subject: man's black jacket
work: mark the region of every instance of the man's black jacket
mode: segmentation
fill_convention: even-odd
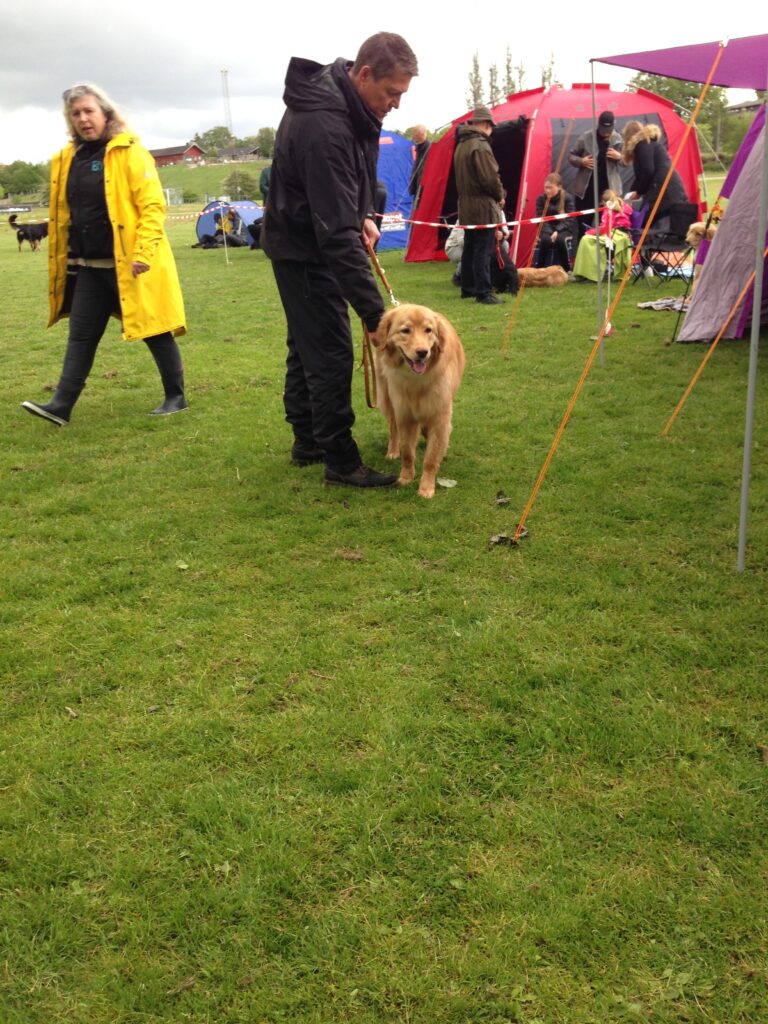
[[[361,239],[362,221],[373,212],[373,199],[381,124],[360,98],[348,77],[350,63],[340,58],[326,67],[300,58],[292,58],[287,72],[284,99],[287,108],[277,132],[269,193],[262,234],[262,246],[271,260],[287,260],[327,264],[338,282],[341,292],[370,329],[375,330],[385,309]]]

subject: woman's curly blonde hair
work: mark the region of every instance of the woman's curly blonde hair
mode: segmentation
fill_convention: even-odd
[[[104,90],[92,83],[79,83],[64,91],[63,95],[64,107],[64,115],[70,138],[73,142],[77,142],[79,137],[72,123],[70,115],[71,108],[76,101],[86,96],[92,96],[96,101],[107,119],[105,131],[105,137],[108,141],[128,128],[122,114]]]

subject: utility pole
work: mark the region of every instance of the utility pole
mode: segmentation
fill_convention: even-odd
[[[224,107],[225,124],[231,135],[233,134],[232,129],[232,123],[228,83],[228,69],[223,69],[221,70]]]

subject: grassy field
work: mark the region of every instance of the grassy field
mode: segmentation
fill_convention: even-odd
[[[10,231],[0,232],[4,300],[0,309],[2,536],[0,814],[0,1020],[5,1024],[296,1024],[626,1024],[755,1024],[768,1019],[766,870],[768,490],[764,357],[760,374],[747,572],[734,573],[748,343],[723,342],[668,439],[660,430],[704,354],[702,346],[667,345],[675,316],[636,308],[659,293],[642,282],[628,289],[601,366],[594,366],[528,522],[530,537],[517,549],[489,544],[492,535],[513,531],[593,342],[596,288],[582,284],[524,294],[506,353],[501,352],[512,303],[491,309],[460,301],[446,265],[409,265],[386,253],[382,260],[397,297],[436,306],[456,323],[469,359],[443,475],[457,482],[425,503],[412,487],[377,493],[322,488],[320,468],[292,469],[281,403],[285,324],[264,254],[192,250],[194,220],[169,222],[189,315],[190,334],[182,340],[191,410],[164,421],[147,416],[161,395],[150,353],[109,330],[70,426],[59,430],[21,411],[22,399],[44,400],[58,373],[67,335],[63,324],[47,332],[45,257],[18,251]],[[362,373],[355,374],[356,436],[369,463],[384,467],[385,423],[363,402]]]
[[[157,170],[164,188],[178,188],[190,190],[198,194],[202,199],[205,195],[218,196],[226,192],[223,182],[234,171],[240,171],[248,174],[258,182],[260,171],[271,161],[264,160],[246,162],[198,165],[193,164],[162,167]],[[258,192],[250,198],[261,202],[261,196]]]

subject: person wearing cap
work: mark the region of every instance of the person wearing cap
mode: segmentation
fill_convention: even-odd
[[[597,160],[594,151],[595,136],[591,128],[580,135],[569,155],[569,162],[577,171],[572,188],[576,210],[592,209],[594,205],[594,169],[597,164],[598,195],[609,189],[619,194],[623,192],[620,169],[622,138],[615,128],[615,119],[612,111],[607,110],[600,113],[597,125]],[[577,218],[580,237],[589,225],[587,216]]]
[[[503,221],[501,209],[503,189],[498,166],[492,150],[490,139],[494,126],[493,114],[486,106],[478,106],[467,121],[458,127],[456,147],[453,158],[458,198],[458,218],[461,225],[489,225],[485,227],[466,229],[461,264],[461,298],[474,297],[476,302],[483,304],[499,304],[505,300],[491,294],[491,262],[496,240],[495,226]]]

